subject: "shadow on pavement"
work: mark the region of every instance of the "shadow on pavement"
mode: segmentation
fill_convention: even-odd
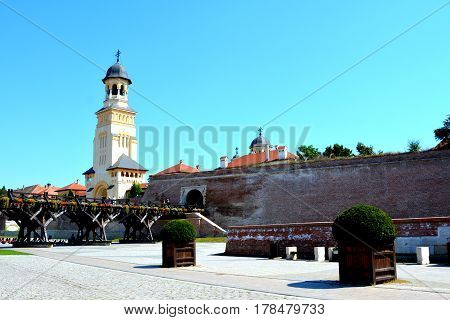
[[[438,267],[449,268],[450,266],[450,264],[429,264],[431,265],[426,265],[426,267],[431,267],[433,268]]]
[[[145,269],[153,269],[162,268],[162,265],[145,265],[141,266],[136,266],[132,268]]]
[[[327,280],[318,280],[314,281],[309,281],[297,282],[288,284],[288,287],[298,288],[309,289],[337,289],[341,288],[348,287],[348,286],[340,284],[339,281]]]

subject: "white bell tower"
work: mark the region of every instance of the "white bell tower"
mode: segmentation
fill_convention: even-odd
[[[93,167],[84,173],[86,178],[87,197],[94,198],[123,198],[126,191],[130,189],[133,183],[144,183],[146,170],[137,163],[138,145],[136,137],[135,117],[136,113],[128,104],[128,88],[132,82],[125,69],[120,63],[120,52],[118,49],[116,63],[107,70],[106,75],[102,80],[105,86],[105,98],[102,108],[96,112],[97,123],[94,140],[94,146]]]

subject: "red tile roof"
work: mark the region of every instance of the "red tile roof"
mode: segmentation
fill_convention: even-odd
[[[56,189],[57,191],[58,187],[45,185],[46,186],[42,186],[38,184],[30,186],[14,190],[14,192],[21,193],[26,193],[40,195],[44,194],[46,192],[50,195],[57,195]]]
[[[192,167],[188,165],[185,165],[181,160],[180,163],[157,173],[155,175],[173,174],[190,173],[194,173],[199,172],[199,169],[196,167]]]
[[[58,189],[58,187],[52,186],[44,186],[42,191],[42,195],[45,192],[49,193],[47,194],[50,195],[57,195],[56,189],[57,191]]]
[[[29,193],[36,194],[40,194],[39,192],[43,187],[37,184],[35,185],[29,186],[18,189],[15,189],[14,192],[23,193]]]
[[[66,191],[72,191],[75,195],[82,196],[86,195],[86,187],[77,183],[72,183],[70,184],[55,191],[59,193]]]
[[[234,159],[228,164],[228,168],[234,168],[238,167],[249,166],[264,163],[266,162],[266,152],[264,151],[262,152],[261,152],[245,155]],[[270,150],[270,153],[269,162],[278,160],[278,150]],[[297,158],[297,156],[289,152],[287,152],[287,159],[292,159],[292,160]]]
[[[148,183],[141,183],[140,185],[141,189],[147,189],[148,185]]]

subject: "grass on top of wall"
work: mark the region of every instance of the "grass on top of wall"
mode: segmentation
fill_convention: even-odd
[[[205,243],[225,243],[227,238],[225,237],[206,237],[202,238],[198,238],[197,237],[196,242]]]
[[[23,252],[16,251],[14,250],[4,249],[0,249],[0,256],[18,255],[31,255],[31,254]]]

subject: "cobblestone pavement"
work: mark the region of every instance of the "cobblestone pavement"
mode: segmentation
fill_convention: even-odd
[[[269,299],[284,298],[345,299],[450,299],[450,266],[434,265],[397,264],[398,277],[402,281],[369,287],[342,286],[338,281],[338,263],[306,261],[271,260],[263,258],[235,257],[222,255],[225,249],[225,243],[198,243],[197,248],[197,267],[173,269],[161,269],[161,244],[124,244],[107,247],[55,247],[51,249],[22,249],[36,256],[0,256],[0,263],[3,273],[9,276],[0,280],[0,295],[14,299],[27,298],[47,298],[40,296],[41,292],[48,292],[48,299],[199,299]],[[30,290],[10,295],[13,291],[26,281],[35,278]],[[45,273],[36,278],[41,272]]]
[[[281,299],[287,298],[279,295],[268,294],[239,289],[228,288],[187,282],[105,269],[66,262],[60,262],[55,265],[55,260],[34,256],[5,256],[0,258],[1,271],[2,275],[0,279],[0,299],[161,299],[242,299],[246,300],[253,299],[264,300]]]

